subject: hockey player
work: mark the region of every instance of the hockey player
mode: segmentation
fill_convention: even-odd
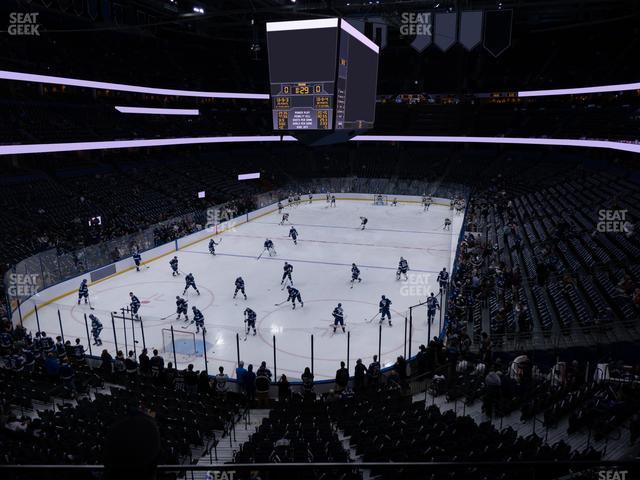
[[[297,241],[298,233],[294,226],[293,226],[290,228],[289,235],[287,236],[291,237],[294,243],[294,245],[297,245]]]
[[[336,199],[335,195],[332,195],[331,197],[331,201],[330,206],[332,207],[336,207]]]
[[[141,258],[140,254],[136,251],[137,252],[134,252],[132,257],[136,267],[136,271],[140,271],[141,262]]]
[[[279,215],[280,214],[281,214],[284,207],[283,206],[281,201],[279,199],[277,206]]]
[[[397,198],[394,197],[393,201],[392,202],[392,206],[395,206],[393,207],[397,206],[398,200],[397,202]]]
[[[138,313],[141,303],[139,299],[132,292],[129,293],[130,297],[130,306],[132,315],[136,318],[139,319],[139,317]]]
[[[77,300],[78,306],[81,302],[81,299],[84,298],[84,303],[87,304],[88,302],[89,291],[88,290],[87,280],[83,279],[79,288],[78,293],[78,302]]]
[[[286,212],[282,214],[282,219],[280,223],[280,225],[284,225],[284,223],[289,221],[289,213],[286,213]]]
[[[244,312],[246,327],[245,335],[248,335],[250,329],[253,329],[253,335],[256,336],[256,313],[252,309],[247,307]]]
[[[441,272],[440,271],[437,277],[437,281],[439,282],[440,287],[440,291],[446,290],[447,288],[449,278],[449,274],[446,270],[446,268],[443,268]]]
[[[181,320],[180,319],[181,314],[184,314],[185,318],[185,322],[189,320],[188,317],[188,302],[184,299],[179,296],[176,296],[176,306],[177,320]]]
[[[430,206],[432,203],[432,198],[430,195],[427,197],[423,197],[424,199],[423,198],[424,211],[428,211]]]
[[[399,263],[396,275],[396,280],[400,280],[402,274],[403,275],[404,275],[405,280],[408,280],[408,276],[407,273],[409,269],[408,262],[402,257],[401,256]]]
[[[338,303],[337,307],[335,307],[332,313],[332,315],[334,318],[333,333],[335,333],[338,325],[340,325],[342,329],[343,332],[345,332],[344,319],[344,312],[341,303]]]
[[[287,277],[291,285],[293,285],[292,276],[293,266],[287,262],[284,263],[283,270],[284,270],[281,281],[281,285],[283,285]]]
[[[196,327],[196,333],[199,333],[201,328],[203,333],[206,333],[206,329],[204,326],[204,317],[200,310],[194,306],[192,307],[193,317],[193,322],[195,323]]]
[[[440,307],[438,301],[433,292],[432,292],[430,296],[428,297],[426,302],[427,304],[427,309],[428,323],[432,323],[435,317],[436,310],[441,308]]]
[[[310,204],[312,204],[313,198],[313,196],[311,192],[310,191],[308,195],[309,203]]]
[[[451,223],[452,223],[450,219],[449,218],[445,218],[443,228],[443,230],[450,230]]]
[[[382,295],[379,304],[379,312],[381,315],[380,323],[384,322],[385,316],[387,317],[389,326],[392,326],[391,320],[390,309],[390,305],[392,304],[391,300]]]
[[[364,230],[366,226],[367,222],[368,224],[368,219],[365,217],[360,216],[361,222],[361,230]]]
[[[172,270],[172,276],[174,276],[179,275],[178,266],[178,260],[177,256],[174,256],[170,261],[169,263]]]
[[[268,251],[270,257],[276,255],[276,251],[275,250],[273,241],[267,238],[264,243],[264,249]]]
[[[102,341],[100,338],[100,334],[103,328],[103,326],[99,319],[94,315],[90,313],[89,318],[91,321],[91,333],[94,340],[93,345],[98,346],[102,346]]]
[[[357,280],[360,284],[362,279],[360,277],[360,271],[356,265],[355,263],[352,263],[351,271],[352,275],[351,284],[351,288],[353,288],[353,284],[354,284],[356,280]]]
[[[239,290],[243,295],[245,299],[246,300],[247,300],[247,296],[245,292],[245,285],[244,281],[241,276],[235,279],[235,291],[233,297],[235,299]]]
[[[326,203],[330,203],[331,199],[331,196],[329,192],[327,192],[326,195]]]
[[[291,300],[292,302],[292,309],[295,309],[296,305],[295,303],[296,299],[297,299],[301,306],[302,307],[304,306],[304,302],[302,301],[300,291],[290,286],[287,286],[288,295],[287,301]]]
[[[212,255],[216,255],[215,251],[215,247],[221,243],[219,242],[215,242],[213,238],[211,238],[208,245],[209,251]]]
[[[185,295],[187,291],[188,288],[191,287],[196,291],[199,296],[201,294],[200,293],[196,285],[193,274],[189,273],[185,278],[185,287],[183,293],[183,295]]]

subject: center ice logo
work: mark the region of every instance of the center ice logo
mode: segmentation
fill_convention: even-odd
[[[430,274],[422,273],[408,273],[408,280],[404,281],[400,289],[400,295],[406,297],[421,297],[428,296],[430,292],[429,287]]]

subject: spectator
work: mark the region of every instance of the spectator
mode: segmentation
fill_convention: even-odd
[[[395,364],[394,365],[394,370],[398,375],[400,381],[405,380],[407,377],[407,363],[405,359],[401,356],[398,356]]]
[[[279,401],[282,402],[289,400],[291,395],[290,385],[288,380],[285,374],[282,374],[278,382],[278,393]]]
[[[147,352],[147,348],[144,348],[138,358],[139,362],[140,371],[141,375],[148,376],[151,374],[151,368],[150,359]]]
[[[79,338],[75,338],[75,344],[72,348],[72,356],[74,361],[76,365],[80,365],[84,362],[85,354],[85,350]]]
[[[269,377],[265,374],[266,369],[262,369],[262,374],[260,374],[261,370],[259,368],[255,381],[255,387],[256,397],[258,402],[259,408],[269,408],[269,391],[271,382]]]
[[[270,381],[272,377],[272,374],[268,368],[267,369],[266,362],[262,360],[261,365],[256,373],[256,377],[266,376]]]
[[[160,376],[164,367],[164,360],[162,356],[160,356],[157,349],[153,349],[153,356],[150,360],[150,363],[152,376],[156,377]]]
[[[243,378],[247,371],[244,367],[244,363],[241,359],[241,361],[239,361],[238,366],[236,369],[236,378],[240,391],[244,391],[244,385]]]
[[[135,479],[140,480],[155,480],[157,463],[161,451],[159,431],[155,421],[149,415],[137,414],[123,419],[115,423],[109,430],[105,438],[104,449],[105,480]]]
[[[187,368],[183,373],[184,381],[184,387],[187,394],[192,395],[196,394],[197,392],[198,376],[196,371],[194,371],[194,364],[189,364]]]
[[[490,364],[492,360],[492,343],[490,338],[486,332],[482,332],[481,337],[480,355],[482,363]]]
[[[45,370],[47,374],[50,378],[57,378],[59,375],[60,367],[60,363],[57,357],[51,352],[49,352],[45,361]]]
[[[364,391],[367,372],[367,369],[359,357],[356,361],[354,372],[354,380],[353,384],[354,392],[358,394]]]
[[[224,367],[220,365],[219,369],[219,373],[214,377],[215,383],[215,390],[217,394],[223,395],[227,393],[228,387],[228,381],[229,379],[228,375],[224,373]]]
[[[178,372],[173,366],[173,362],[167,362],[167,368],[161,370],[162,379],[162,383],[166,386],[170,388],[174,387],[178,376]]]
[[[55,351],[57,356],[59,360],[61,360],[66,357],[67,352],[61,336],[56,336],[55,347]]]
[[[313,388],[314,376],[309,367],[305,367],[305,369],[301,377],[302,382],[302,386],[303,392],[309,392],[313,391]]]
[[[69,395],[74,395],[76,390],[74,379],[75,374],[68,360],[64,359],[61,364],[60,369],[60,377],[63,383],[63,387]]]
[[[469,352],[472,342],[472,341],[466,330],[463,329],[460,333],[459,337],[460,351],[462,358],[466,358],[466,356]]]
[[[207,394],[211,391],[210,380],[208,375],[206,371],[202,370],[198,378],[198,384],[197,389],[199,394]]]
[[[244,375],[242,380],[245,393],[246,393],[248,402],[255,400],[256,392],[256,375],[253,371],[253,365],[249,363],[247,371]]]
[[[485,382],[486,390],[483,405],[483,410],[487,416],[492,417],[496,403],[500,397],[501,385],[502,387],[501,373],[494,368],[489,372],[485,378]]]
[[[415,362],[416,364],[418,374],[422,374],[426,372],[428,368],[428,353],[426,348],[424,344],[419,345],[419,350],[416,356]]]
[[[110,379],[112,375],[113,369],[113,364],[114,362],[112,357],[106,349],[102,349],[101,358],[100,372],[104,375],[106,379]]]
[[[380,380],[381,371],[380,370],[380,364],[378,361],[378,356],[374,354],[373,359],[368,368],[368,373],[369,387],[372,389],[376,389]]]
[[[347,388],[349,380],[349,374],[348,370],[345,366],[345,362],[341,361],[340,364],[340,368],[336,372],[335,380],[336,388],[336,393],[340,393]]]
[[[131,378],[137,375],[138,364],[137,362],[133,351],[129,351],[128,356],[125,361],[125,367],[127,375]]]

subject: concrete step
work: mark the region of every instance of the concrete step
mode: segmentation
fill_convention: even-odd
[[[269,417],[270,409],[251,409],[248,416],[238,419],[234,430],[227,435],[223,435],[223,432],[216,432],[216,438],[218,441],[216,448],[206,452],[201,456],[197,463],[199,465],[214,465],[228,463],[232,462],[235,454],[240,448],[242,444],[248,441],[250,437],[262,423],[263,419]]]

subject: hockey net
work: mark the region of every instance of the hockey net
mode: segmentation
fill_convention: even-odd
[[[377,194],[373,196],[373,204],[376,205],[385,205],[389,204],[389,200],[387,195]]]
[[[195,333],[182,330],[173,329],[173,340],[172,337],[172,331],[169,329],[162,329],[162,337],[163,353],[173,353],[173,346],[175,343],[175,353],[183,355],[197,355],[196,338]]]

